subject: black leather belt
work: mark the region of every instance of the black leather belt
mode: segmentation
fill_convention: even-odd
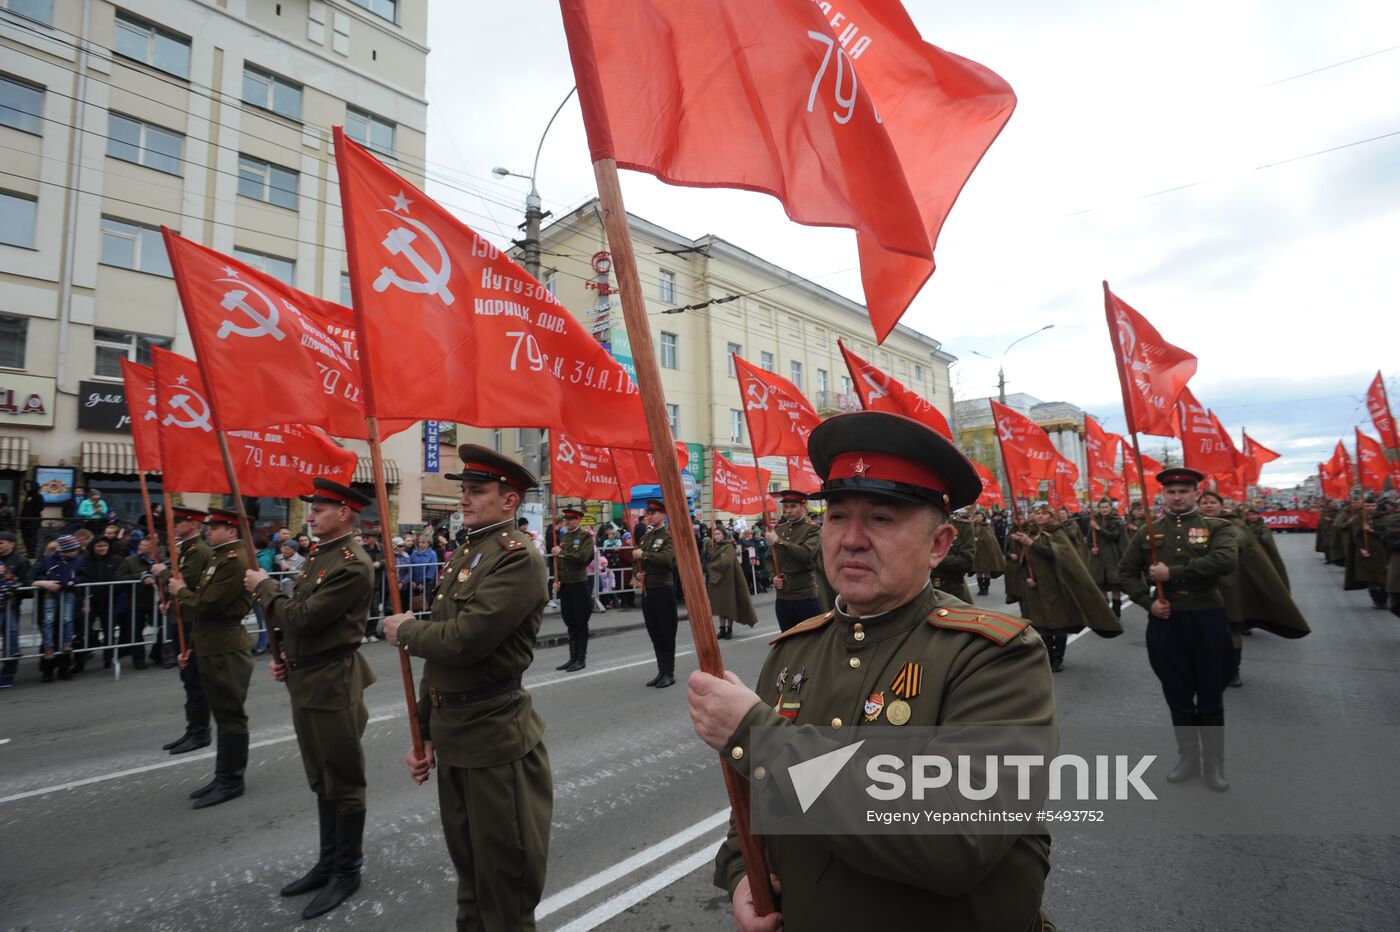
[[[293,671],[326,665],[332,663],[349,656],[356,652],[361,645],[357,644],[345,645],[315,654],[307,655],[296,658],[287,658],[287,667]]]
[[[493,684],[471,691],[456,693],[445,693],[429,686],[428,692],[430,701],[434,707],[453,707],[467,705],[504,695],[521,688],[522,680],[518,677],[512,681]]]

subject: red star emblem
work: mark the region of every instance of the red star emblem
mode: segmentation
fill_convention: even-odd
[[[860,477],[864,477],[869,467],[864,461],[863,458],[859,458],[852,466],[852,471],[855,476]]]

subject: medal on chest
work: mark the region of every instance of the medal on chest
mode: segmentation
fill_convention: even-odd
[[[884,692],[880,691],[871,694],[865,702],[863,708],[865,721],[870,722],[874,722],[878,719],[885,704]]]
[[[1207,544],[1210,536],[1210,529],[1201,527],[1193,527],[1188,529],[1187,537],[1190,544],[1199,546]]]
[[[890,691],[898,698],[889,704],[886,710],[886,718],[889,723],[898,726],[907,724],[913,714],[908,702],[919,694],[922,680],[922,671],[919,663],[909,662],[902,666],[890,686]]]

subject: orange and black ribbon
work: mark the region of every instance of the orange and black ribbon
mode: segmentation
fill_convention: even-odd
[[[922,680],[922,671],[920,665],[914,662],[908,662],[902,666],[891,685],[891,691],[898,697],[907,701],[917,696],[920,691]]]

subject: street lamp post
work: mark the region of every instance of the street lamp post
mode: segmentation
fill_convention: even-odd
[[[1012,341],[1004,350],[998,360],[999,364],[998,379],[998,399],[1002,406],[1006,404],[1004,361],[1005,357],[1015,345],[1046,330],[1054,328],[1055,324],[1050,323]],[[1014,497],[1015,493],[1010,481],[1009,471],[1003,458],[998,453],[998,459],[1001,459],[1005,494]],[[972,354],[986,359],[992,358],[973,349]],[[996,430],[994,418],[994,431]]]
[[[540,279],[540,234],[542,221],[548,214],[542,210],[541,201],[536,182],[540,156],[545,139],[556,118],[577,90],[572,87],[550,118],[540,138],[529,175],[520,174],[499,166],[492,168],[493,174],[502,177],[517,177],[530,181],[530,189],[526,196],[525,222],[522,226],[524,237],[521,241],[523,264],[527,272],[536,279]],[[542,474],[544,457],[542,448],[547,439],[545,432],[533,429],[523,429],[522,434],[522,445],[521,456],[523,465],[537,476]],[[553,516],[546,516],[544,523],[547,527]],[[541,496],[540,492],[534,492],[535,497]]]

